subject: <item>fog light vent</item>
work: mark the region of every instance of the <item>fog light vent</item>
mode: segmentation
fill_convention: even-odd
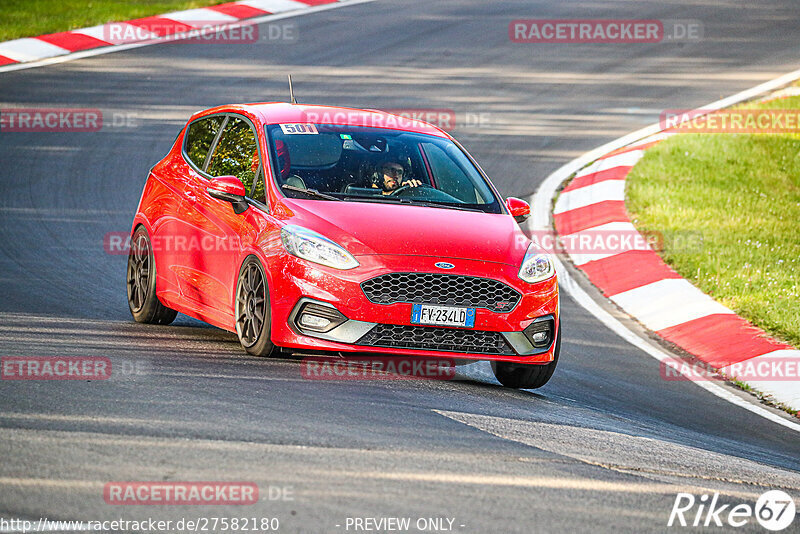
[[[544,331],[539,331],[541,332],[535,332],[532,336],[532,340],[536,343],[544,343],[547,341],[548,337],[548,332]]]
[[[535,321],[524,330],[524,333],[535,348],[544,348],[549,346],[553,342],[554,326],[554,322],[553,318],[548,316],[547,318],[540,318]]]
[[[295,324],[298,329],[302,331],[308,331],[326,333],[347,321],[346,317],[332,306],[310,302],[306,302],[302,307],[296,317]]]
[[[308,328],[315,329],[323,329],[331,324],[331,320],[330,319],[307,313],[304,313],[300,318],[299,322],[301,326]]]

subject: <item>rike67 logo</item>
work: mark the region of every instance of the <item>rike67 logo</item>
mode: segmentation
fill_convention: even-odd
[[[765,529],[772,531],[782,531],[793,523],[796,511],[795,503],[791,496],[780,490],[770,490],[761,495],[756,502],[754,507],[747,503],[733,504],[719,504],[720,493],[715,493],[711,496],[705,493],[698,498],[694,495],[689,493],[678,493],[674,502],[668,521],[667,526],[692,527],[742,527],[749,524],[753,517]]]

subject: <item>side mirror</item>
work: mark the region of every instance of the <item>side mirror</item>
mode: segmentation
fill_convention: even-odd
[[[219,200],[226,201],[231,203],[236,214],[240,214],[247,210],[248,204],[245,197],[246,193],[245,187],[237,177],[233,176],[224,176],[212,179],[207,191],[210,196]]]
[[[530,216],[531,210],[530,205],[526,202],[518,198],[512,197],[508,197],[505,203],[510,213],[518,223],[522,223]]]

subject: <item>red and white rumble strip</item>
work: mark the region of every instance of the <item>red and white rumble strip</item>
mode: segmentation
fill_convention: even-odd
[[[157,39],[206,27],[211,24],[216,26],[261,16],[305,9],[318,5],[335,3],[347,0],[246,0],[201,8],[187,10],[123,22],[118,22],[64,32],[0,42],[0,66],[35,61],[85,50]]]
[[[797,362],[800,358],[800,351],[775,340],[702,292],[663,262],[655,251],[648,249],[599,254],[569,253],[573,262],[603,294],[649,329],[695,356],[704,363],[720,370],[729,376],[735,376],[743,362],[751,363],[768,362],[773,365],[777,359]],[[577,173],[563,190],[556,203],[553,214],[556,231],[561,237],[582,232],[616,229],[628,231],[633,228],[625,207],[625,178],[647,148],[672,135],[662,132],[605,155]],[[754,380],[749,376],[744,380],[756,389],[795,409],[800,409],[800,381],[768,377],[764,380]]]

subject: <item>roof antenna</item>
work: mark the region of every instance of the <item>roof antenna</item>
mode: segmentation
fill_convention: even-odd
[[[288,74],[289,90],[290,96],[290,100],[291,104],[297,104],[293,91],[292,80],[291,74]]]

